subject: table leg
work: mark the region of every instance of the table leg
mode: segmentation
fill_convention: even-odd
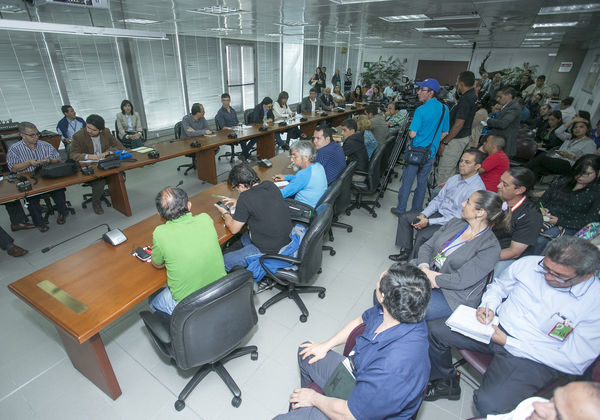
[[[257,155],[259,159],[270,158],[275,157],[275,139],[273,131],[268,133],[264,134],[257,138]]]
[[[122,393],[105,348],[99,334],[95,335],[87,341],[81,344],[59,327],[57,325],[56,329],[63,343],[65,349],[74,367],[78,370],[99,388],[114,400],[118,398]]]
[[[195,154],[195,163],[196,165],[198,178],[204,181],[208,182],[212,184],[217,184],[217,175],[215,159],[214,149],[209,149],[207,150],[200,151]]]
[[[124,174],[119,172],[106,177],[106,179],[110,194],[113,208],[114,208],[122,213],[127,216],[131,216],[132,213],[124,180]]]

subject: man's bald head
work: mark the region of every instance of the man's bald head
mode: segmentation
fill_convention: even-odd
[[[155,201],[158,212],[162,218],[168,221],[176,219],[190,211],[191,204],[185,191],[179,188],[170,187],[166,187],[157,194]]]
[[[572,382],[555,390],[553,398],[547,402],[539,402],[533,403],[534,411],[527,420],[596,420],[600,411],[600,383],[596,382]]]

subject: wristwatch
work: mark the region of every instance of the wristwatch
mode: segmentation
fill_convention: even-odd
[[[221,213],[221,216],[223,220],[225,219],[225,215],[228,214],[231,216],[231,212],[227,211],[223,213]]]

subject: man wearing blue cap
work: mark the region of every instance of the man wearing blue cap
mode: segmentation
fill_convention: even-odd
[[[449,109],[434,97],[441,87],[437,79],[429,78],[417,83],[419,100],[425,103],[416,109],[409,130],[412,147],[428,147],[430,151],[428,159],[421,165],[405,164],[402,175],[402,184],[398,193],[398,203],[396,207],[391,209],[393,214],[401,214],[405,212],[410,193],[415,177],[417,177],[417,187],[414,193],[412,203],[412,210],[421,210],[426,192],[427,183],[441,139],[447,135],[449,130]]]

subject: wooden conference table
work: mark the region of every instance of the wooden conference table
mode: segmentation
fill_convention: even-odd
[[[44,179],[39,176],[37,180],[31,180],[32,190],[25,193],[17,190],[16,183],[0,182],[0,204],[21,198],[55,190],[101,178],[106,179],[113,207],[128,217],[132,215],[126,187],[122,172],[195,152],[195,160],[198,178],[213,184],[217,184],[217,174],[214,150],[219,147],[247,139],[257,139],[257,154],[259,158],[270,158],[275,156],[275,134],[288,129],[293,125],[281,127],[276,124],[263,131],[259,131],[260,125],[253,125],[249,128],[237,133],[239,138],[233,139],[226,137],[235,130],[220,130],[213,136],[190,137],[171,142],[160,143],[150,146],[160,153],[159,159],[149,159],[146,154],[131,152],[135,161],[121,161],[120,167],[104,171],[94,166],[95,175],[84,175],[80,172],[68,176],[55,179]],[[305,134],[310,137],[319,122],[328,119],[331,125],[337,126],[351,114],[357,112],[362,112],[363,107],[359,104],[354,110],[347,106],[343,112],[335,111],[328,111],[328,116],[322,117],[318,115],[302,114],[308,120],[297,123]],[[194,141],[198,141],[201,147],[193,148],[189,145]]]
[[[10,284],[9,289],[53,323],[74,366],[85,376],[113,399],[118,398],[122,393],[100,335],[102,330],[166,284],[166,271],[153,268],[151,264],[142,262],[131,255],[133,248],[151,245],[153,229],[162,223],[160,216],[156,214],[124,230],[128,240],[116,247],[101,241]],[[213,217],[220,244],[224,243],[233,236],[226,228],[217,210],[212,204],[219,200],[211,195],[236,196],[224,182],[206,189],[190,199],[194,215],[204,212]],[[289,155],[285,153],[272,159],[273,168],[255,168],[261,179],[268,179],[278,173],[291,173]]]

